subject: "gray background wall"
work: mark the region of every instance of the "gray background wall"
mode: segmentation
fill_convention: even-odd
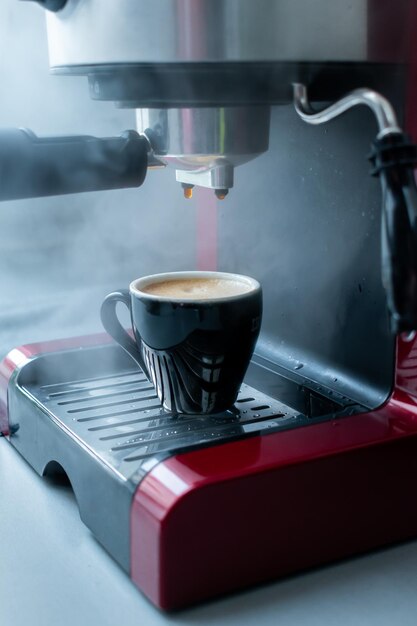
[[[193,268],[195,263],[194,235],[196,202],[185,202],[172,172],[155,171],[149,173],[145,186],[138,190],[123,190],[0,203],[0,357],[12,346],[41,339],[72,335],[101,329],[98,314],[100,300],[111,289],[125,286],[136,277],[159,271]],[[15,0],[0,0],[0,128],[27,127],[39,135],[89,134],[99,136],[112,136],[135,126],[134,111],[116,109],[112,103],[100,103],[89,100],[87,78],[50,76],[44,11],[37,4]]]

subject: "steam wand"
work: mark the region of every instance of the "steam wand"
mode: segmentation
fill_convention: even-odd
[[[417,162],[417,147],[399,127],[395,113],[389,101],[380,94],[367,88],[354,90],[340,100],[324,110],[316,112],[312,109],[308,100],[306,87],[301,84],[294,84],[294,103],[296,111],[305,122],[315,125],[328,122],[354,106],[362,104],[370,107],[376,118],[379,130],[378,134],[372,145],[372,151],[369,159],[373,167],[371,174],[380,178],[383,198],[382,223],[382,280],[387,296],[387,301],[393,333],[417,331],[417,191],[414,172]]]

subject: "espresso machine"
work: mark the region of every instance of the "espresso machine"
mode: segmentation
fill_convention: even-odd
[[[216,233],[196,232],[196,249],[215,246],[219,270],[252,275],[264,285],[264,316],[260,339],[235,406],[221,415],[171,416],[161,407],[154,389],[129,356],[105,334],[21,346],[12,350],[0,364],[0,424],[2,433],[40,476],[65,471],[72,485],[83,521],[141,591],[158,607],[171,610],[338,559],[417,536],[417,503],[413,495],[417,472],[417,199],[415,183],[417,116],[413,108],[416,92],[415,4],[410,0],[257,0],[105,0],[37,0],[45,8],[51,72],[86,76],[91,98],[136,110],[137,127],[110,138],[81,137],[39,138],[29,130],[0,131],[0,200],[146,185],[147,168],[170,168],[186,199],[203,188],[212,190],[214,211],[221,205]],[[250,197],[240,168],[252,179]]]

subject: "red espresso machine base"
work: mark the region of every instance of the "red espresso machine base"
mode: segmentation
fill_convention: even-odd
[[[2,433],[40,475],[65,471],[72,485],[83,521],[154,605],[171,611],[209,598],[417,535],[417,499],[413,496],[417,477],[417,342],[398,339],[396,377],[393,392],[384,405],[372,412],[344,398],[313,397],[323,409],[319,412],[299,411],[244,384],[235,407],[223,415],[179,417],[164,412],[151,385],[121,349],[99,336],[24,346],[11,351],[0,365],[0,422]],[[307,380],[299,385],[311,405]]]

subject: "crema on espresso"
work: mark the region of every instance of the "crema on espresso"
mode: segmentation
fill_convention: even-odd
[[[202,300],[215,299],[235,296],[250,292],[253,288],[251,285],[243,281],[233,279],[215,278],[196,278],[182,278],[152,283],[142,288],[141,291],[151,295],[182,300]]]

